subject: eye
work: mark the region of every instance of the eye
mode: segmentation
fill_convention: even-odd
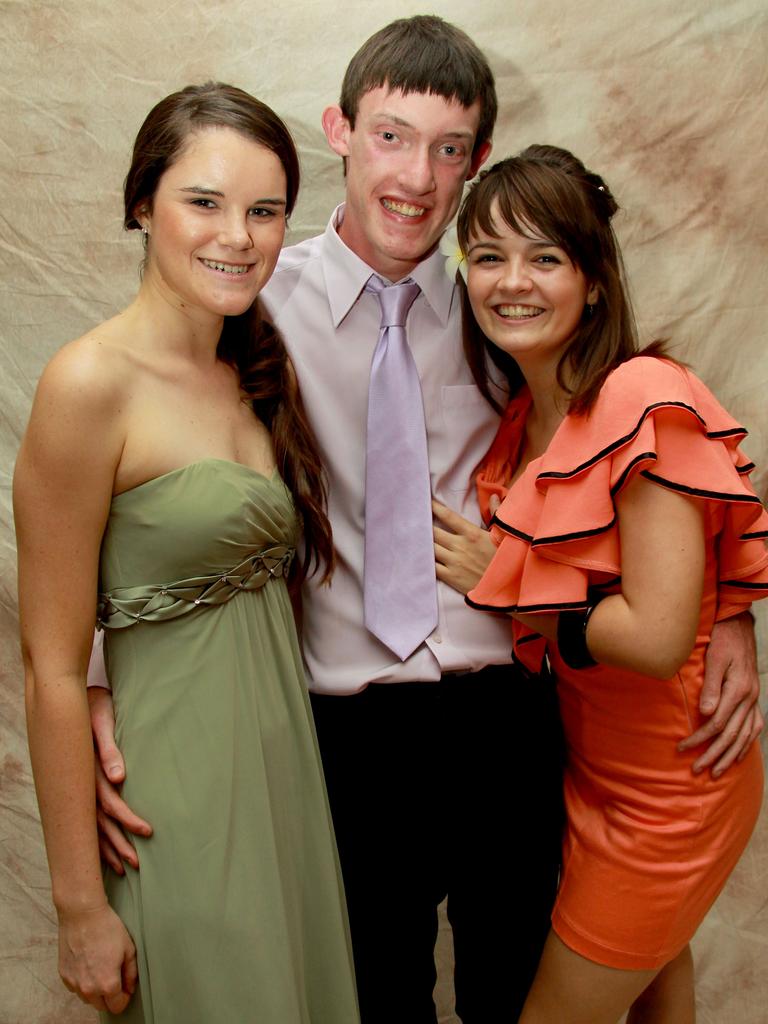
[[[384,130],[379,133],[381,139],[386,142],[392,142],[397,141],[398,137],[394,132],[388,130]]]
[[[440,147],[439,151],[442,155],[450,158],[459,157],[463,157],[464,153],[464,148],[454,143],[447,144]]]
[[[274,217],[276,214],[276,210],[266,207],[254,207],[249,210],[249,215],[259,219],[266,219]]]
[[[535,259],[536,262],[546,265],[562,265],[562,259],[555,254],[549,253],[544,253],[539,255]]]
[[[191,205],[204,209],[213,209],[216,205],[214,201],[210,199],[206,198],[199,197],[191,200]]]

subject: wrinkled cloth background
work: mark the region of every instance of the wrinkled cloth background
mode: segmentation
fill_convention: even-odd
[[[431,10],[464,27],[486,52],[497,76],[501,108],[494,153],[498,158],[535,141],[566,145],[606,177],[623,208],[615,223],[624,247],[644,339],[666,335],[730,410],[752,430],[746,448],[763,469],[757,483],[765,494],[768,465],[766,387],[768,381],[765,184],[768,15],[761,0],[631,0],[616,6],[593,0],[483,0],[479,3],[437,0],[424,8],[405,0],[370,3],[312,0],[291,6],[247,0],[178,3],[136,0],[128,6],[102,0],[0,0],[0,87],[3,105],[0,163],[0,811],[0,1024],[73,1024],[94,1020],[94,1014],[66,992],[57,979],[55,920],[24,735],[22,684],[16,636],[15,562],[10,488],[13,463],[39,373],[56,348],[124,307],[136,289],[140,240],[121,231],[120,191],[134,135],[149,108],[167,92],[212,77],[242,86],[275,107],[295,133],[303,163],[303,193],[289,231],[293,242],[320,231],[343,191],[340,161],[327,148],[319,126],[322,108],[336,100],[345,64],[363,40],[393,18]],[[768,944],[768,826],[765,815],[748,851],[695,941],[701,1024],[757,1024],[766,1020]],[[451,1012],[449,931],[441,930],[439,998],[442,1022],[457,1021]],[[759,616],[763,672],[768,668],[766,615]],[[510,745],[524,723],[510,722]]]

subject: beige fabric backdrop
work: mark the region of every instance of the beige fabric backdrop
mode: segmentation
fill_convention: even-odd
[[[293,241],[319,231],[343,190],[339,162],[327,149],[319,127],[321,109],[336,98],[346,60],[370,33],[393,18],[420,12],[415,3],[308,0],[294,7],[255,0],[120,4],[102,0],[0,0],[0,82],[4,111],[0,149],[0,257],[2,261],[0,355],[0,1024],[74,1024],[94,1017],[63,990],[56,977],[54,918],[24,736],[22,686],[16,638],[15,569],[10,496],[11,470],[37,377],[54,349],[125,305],[137,283],[138,238],[121,232],[120,191],[133,136],[150,106],[169,91],[213,76],[257,93],[285,116],[295,133],[303,157],[304,191],[290,229]],[[762,0],[628,0],[619,6],[591,0],[481,0],[475,3],[438,0],[429,9],[465,27],[487,53],[497,75],[502,109],[495,150],[499,157],[534,141],[567,145],[605,175],[625,208],[618,221],[645,335],[667,334],[731,410],[752,429],[747,449],[766,474],[768,423],[764,399],[768,372],[764,331],[768,304],[765,270],[766,49],[768,20]],[[763,825],[696,941],[702,1024],[755,1024],[766,1020],[768,939],[768,825]],[[451,1021],[449,987],[443,979],[439,992],[444,1021]],[[761,615],[763,669],[767,668],[765,616]],[[519,724],[510,722],[510,745]],[[451,954],[443,942],[441,964]]]

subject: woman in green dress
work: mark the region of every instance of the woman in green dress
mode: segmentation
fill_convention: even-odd
[[[143,233],[146,255],[140,291],[128,309],[61,349],[43,372],[16,467],[14,495],[19,548],[21,625],[30,747],[59,923],[59,969],[66,986],[111,1018],[146,1024],[311,1024],[354,1024],[358,1019],[340,874],[286,583],[301,529],[305,553],[295,571],[331,573],[332,547],[321,469],[281,341],[260,316],[257,296],[275,265],[298,188],[298,160],[289,132],[272,111],[239,89],[211,83],[167,96],[151,111],[139,133],[125,187],[125,227]],[[94,621],[104,630],[106,659],[116,707],[117,736],[128,767],[124,795],[155,827],[151,838],[137,839],[141,870],[101,871],[97,838],[93,754],[85,681]]]

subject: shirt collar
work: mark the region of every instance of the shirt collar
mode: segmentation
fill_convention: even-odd
[[[374,270],[342,242],[337,229],[343,217],[344,204],[340,204],[333,213],[325,232],[322,260],[328,298],[334,327],[338,327],[357,300]],[[434,253],[418,264],[409,277],[418,284],[427,302],[440,321],[443,327],[447,325],[456,287],[445,272],[445,256],[436,249]]]
[[[437,248],[427,259],[421,261],[409,276],[419,285],[426,300],[440,321],[443,328],[447,325],[453,301],[459,302],[455,283],[449,277],[445,270],[446,258]]]

